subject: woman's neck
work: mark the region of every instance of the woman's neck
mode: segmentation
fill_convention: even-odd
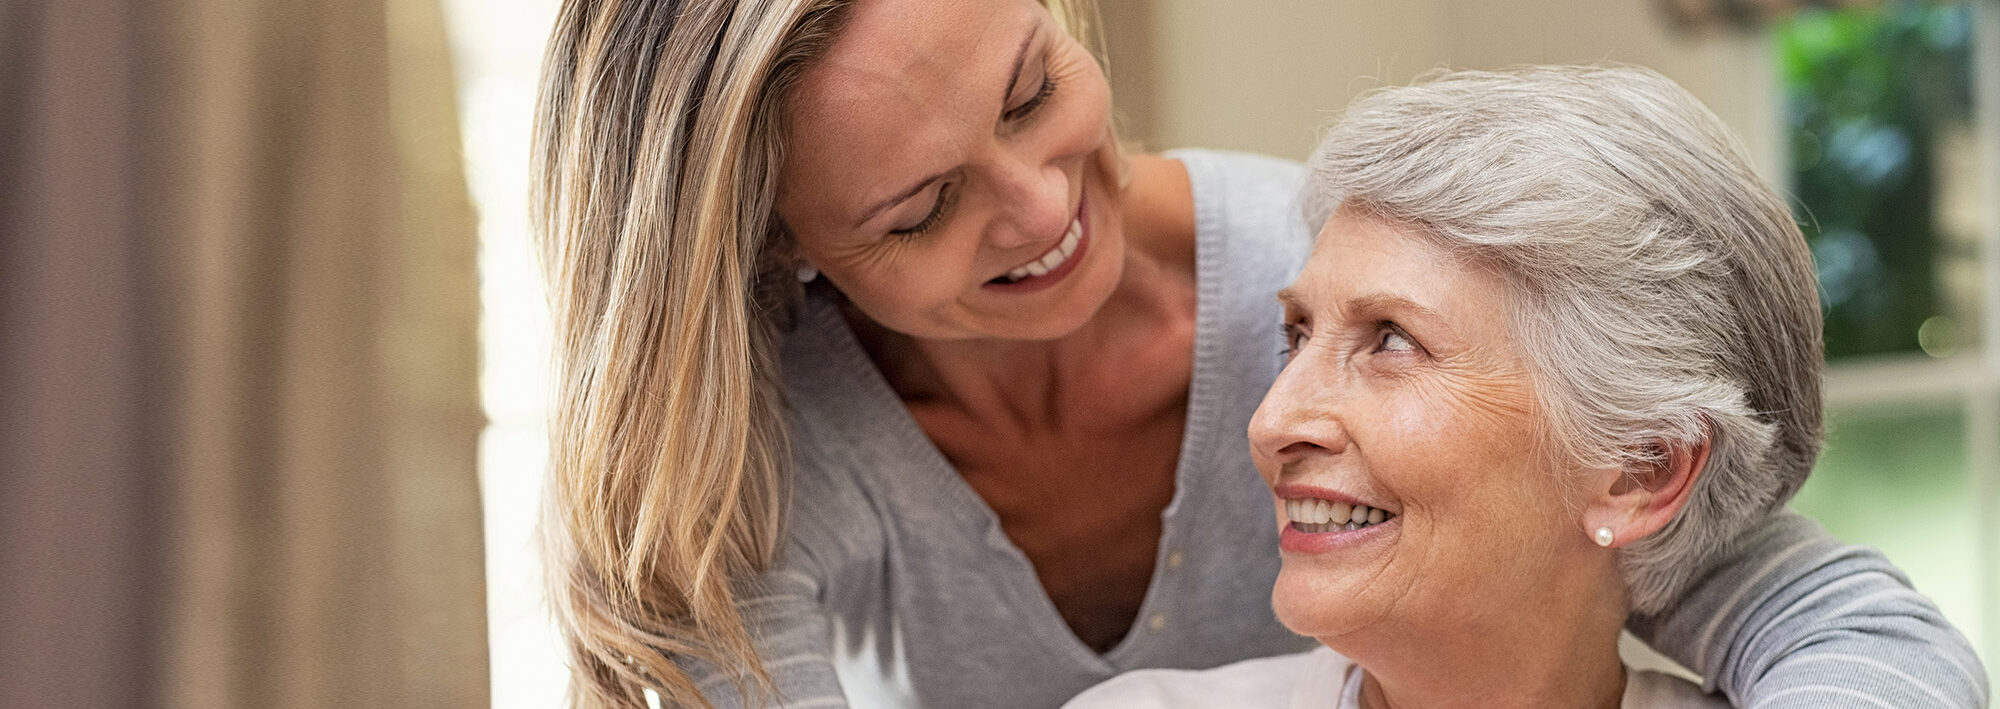
[[[1366,638],[1339,638],[1332,646],[1362,666],[1366,672],[1361,705],[1367,709],[1439,708],[1574,707],[1617,708],[1624,690],[1625,672],[1617,651],[1617,637],[1628,613],[1623,585],[1594,579],[1617,578],[1617,571],[1609,568],[1606,575],[1576,573],[1536,601],[1494,617],[1446,619],[1429,627],[1410,626],[1369,631]]]

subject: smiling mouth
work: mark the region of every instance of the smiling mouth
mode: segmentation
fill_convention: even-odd
[[[1382,509],[1317,498],[1285,499],[1285,507],[1291,528],[1304,533],[1323,533],[1341,531],[1354,531],[1394,519],[1396,515]]]
[[[1057,270],[1076,253],[1081,242],[1082,232],[1082,222],[1080,217],[1073,219],[1060,242],[1055,246],[1036,259],[1013,269],[1003,276],[991,280],[990,283],[1002,285],[1011,284],[1046,275]]]

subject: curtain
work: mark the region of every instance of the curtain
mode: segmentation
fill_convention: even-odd
[[[139,706],[151,695],[151,654],[145,646],[159,624],[149,593],[158,587],[157,506],[160,448],[151,408],[164,374],[146,266],[150,255],[142,217],[147,206],[130,185],[151,171],[133,159],[144,122],[145,86],[133,12],[110,1],[80,0],[56,5],[0,1],[0,141],[0,707]]]
[[[0,120],[0,434],[0,602],[0,649],[9,659],[0,680],[0,706],[343,707],[486,706],[487,687],[482,558],[475,458],[479,427],[474,222],[461,170],[448,51],[436,0],[53,0],[0,5],[0,86],[11,98]]]

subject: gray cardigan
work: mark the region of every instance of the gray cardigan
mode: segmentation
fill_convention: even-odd
[[[1311,241],[1295,201],[1304,173],[1295,163],[1238,154],[1186,150],[1172,154],[1189,170],[1196,202],[1198,306],[1194,369],[1174,497],[1166,510],[1154,575],[1135,625],[1118,645],[1100,656],[1073,636],[1048,599],[1027,559],[1008,539],[991,511],[930,443],[861,349],[830,300],[808,297],[785,344],[783,363],[796,470],[787,545],[776,568],[745,589],[742,605],[785,706],[1053,707],[1120,672],[1140,668],[1205,668],[1251,657],[1297,652],[1315,645],[1280,626],[1268,604],[1279,561],[1268,493],[1247,456],[1246,423],[1280,368],[1280,314],[1273,296],[1301,266]],[[1786,513],[1751,534],[1741,553],[1701,583],[1664,619],[1635,619],[1633,629],[1744,705],[1815,708],[1878,699],[1890,706],[1984,707],[1986,681],[1966,640],[1876,552],[1839,544],[1811,521]],[[740,706],[734,687],[708,668],[693,668],[717,706]]]

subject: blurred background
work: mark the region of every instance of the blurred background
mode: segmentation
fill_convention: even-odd
[[[0,706],[555,706],[566,678],[543,604],[532,537],[545,447],[548,325],[526,219],[528,132],[538,64],[555,0],[0,0],[0,257]],[[1302,159],[1323,124],[1354,94],[1435,68],[1610,60],[1655,67],[1697,94],[1742,136],[1761,170],[1789,194],[1813,247],[1827,319],[1831,436],[1819,469],[1793,504],[1847,540],[1882,548],[1991,659],[2000,656],[2000,160],[2000,0],[1881,0],[1101,0],[1103,40],[1123,137],[1151,151],[1198,145]]]

